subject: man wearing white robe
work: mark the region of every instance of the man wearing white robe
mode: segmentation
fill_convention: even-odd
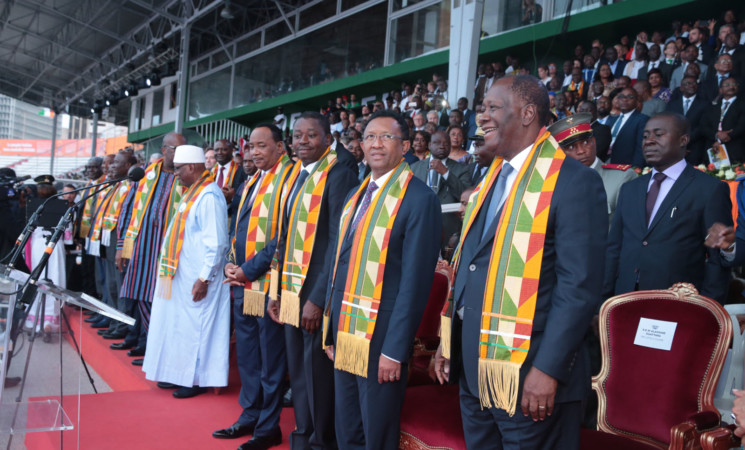
[[[212,181],[196,197],[186,217],[183,239],[169,300],[160,296],[160,277],[156,286],[143,369],[147,379],[157,381],[160,388],[179,388],[172,394],[177,398],[187,398],[206,392],[206,387],[227,386],[230,322],[229,286],[223,283],[224,278],[222,266],[228,246],[227,207],[221,189]],[[174,172],[186,189],[199,180],[205,170],[203,151],[198,147],[185,145],[177,147],[174,158]]]

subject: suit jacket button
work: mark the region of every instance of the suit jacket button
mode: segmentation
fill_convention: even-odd
[[[647,241],[643,241],[642,244],[643,246],[647,246],[648,244],[648,242]]]
[[[473,272],[476,271],[476,266],[475,264],[471,264],[469,267],[469,271]]]

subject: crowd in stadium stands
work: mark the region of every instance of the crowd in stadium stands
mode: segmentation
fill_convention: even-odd
[[[205,148],[204,165],[213,175],[224,196],[228,214],[231,218],[230,229],[231,236],[252,222],[251,202],[256,201],[255,211],[269,205],[272,200],[262,199],[266,191],[262,190],[260,195],[250,190],[253,183],[271,189],[268,182],[260,181],[279,166],[272,166],[267,161],[273,158],[273,164],[287,164],[289,177],[298,176],[299,169],[291,175],[284,155],[293,160],[302,160],[304,166],[321,161],[327,145],[336,150],[337,167],[343,166],[348,173],[342,177],[342,168],[329,170],[328,175],[335,182],[334,189],[341,189],[364,181],[371,170],[362,148],[378,144],[397,145],[409,140],[410,150],[404,156],[416,178],[435,191],[441,204],[461,203],[461,212],[442,215],[442,231],[436,238],[441,259],[448,262],[458,241],[466,206],[474,187],[486,177],[495,155],[485,149],[484,134],[481,124],[498,120],[483,108],[497,89],[512,77],[520,83],[536,79],[516,76],[533,74],[545,85],[546,90],[527,87],[520,93],[530,99],[536,93],[548,92],[550,115],[545,125],[555,124],[550,130],[567,154],[600,172],[608,201],[608,217],[604,217],[605,205],[601,205],[600,223],[607,225],[610,219],[611,236],[621,243],[627,238],[623,220],[629,212],[621,208],[621,199],[625,193],[627,202],[634,201],[644,203],[644,199],[631,199],[630,188],[622,192],[621,185],[640,181],[631,167],[641,168],[650,165],[654,174],[667,173],[668,168],[658,161],[645,159],[643,144],[650,134],[648,122],[681,138],[687,129],[688,142],[685,160],[692,165],[702,165],[716,176],[717,172],[707,165],[720,161],[724,148],[734,167],[745,161],[745,98],[742,94],[745,63],[745,22],[738,22],[733,10],[724,11],[721,19],[695,23],[673,22],[672,31],[668,33],[658,30],[640,32],[632,39],[628,36],[622,36],[617,43],[594,41],[581,43],[575,47],[573,57],[564,61],[560,68],[554,63],[540,64],[536,67],[525,66],[517,57],[509,56],[504,63],[500,61],[479,64],[477,78],[474,82],[474,99],[472,103],[461,97],[454,106],[447,103],[448,82],[442,74],[434,73],[431,80],[401,83],[401,88],[386,93],[370,104],[361,104],[359,98],[353,93],[330,99],[320,112],[306,113],[294,124],[290,124],[281,106],[273,118],[255,128],[251,135],[219,140]],[[98,286],[94,286],[92,278],[71,280],[67,284],[94,293],[98,291],[107,303],[137,317],[137,326],[127,328],[102,316],[95,315],[88,319],[104,338],[123,341],[111,345],[114,350],[129,350],[130,357],[145,357],[149,333],[162,333],[161,322],[150,323],[150,318],[159,261],[158,253],[163,237],[169,194],[174,187],[174,173],[195,162],[191,159],[174,161],[174,151],[185,146],[186,140],[183,136],[173,133],[164,138],[162,154],[157,154],[146,164],[140,159],[136,161],[131,151],[124,150],[115,157],[93,158],[86,167],[86,176],[91,182],[104,179],[107,173],[112,177],[126,173],[125,168],[136,164],[149,167],[146,178],[128,191],[126,198],[118,199],[116,190],[110,191],[111,211],[122,211],[118,225],[108,231],[113,234],[107,245],[108,254],[98,249],[84,258],[83,264],[91,271],[95,269]],[[307,405],[296,406],[296,420],[310,422],[309,429],[298,426],[290,440],[314,439],[318,443],[332,447],[334,438],[332,423],[312,423],[319,419],[303,409],[313,408],[313,395],[321,395],[316,391],[308,400],[308,389],[328,389],[319,385],[319,375],[307,371],[318,370],[315,359],[312,364],[303,361],[303,346],[311,342],[320,345],[321,336],[308,338],[319,333],[320,322],[314,328],[306,324],[320,320],[322,307],[315,305],[310,318],[306,317],[306,307],[302,308],[302,327],[308,331],[305,336],[292,334],[299,328],[291,328],[283,335],[281,331],[273,338],[264,336],[271,324],[266,317],[261,319],[261,331],[254,321],[255,317],[247,318],[242,298],[233,307],[236,335],[240,340],[250,335],[267,345],[264,340],[286,336],[291,384],[298,383],[304,390],[296,392]],[[678,258],[680,262],[695,266],[696,270],[686,272],[687,281],[703,285],[702,293],[722,302],[727,302],[726,286],[731,272],[726,263],[734,258],[734,247],[727,239],[735,233],[717,228],[723,238],[717,242],[708,242],[709,235],[697,225],[694,244],[669,242],[673,254],[687,245],[693,246],[691,253],[699,256]],[[232,426],[214,432],[216,438],[235,438],[253,433],[260,423],[258,407],[250,401],[261,403],[261,393],[249,400],[249,387],[260,393],[262,387],[256,387],[257,381],[249,377],[265,377],[256,367],[268,365],[279,374],[279,384],[283,382],[287,366],[271,361],[256,362],[260,357],[249,351],[238,348],[238,360],[244,391],[241,395],[241,404],[245,412]],[[249,270],[258,270],[248,263],[249,251],[259,255],[262,250],[245,242],[246,236],[238,236],[239,248],[237,253],[235,239],[228,263],[222,261],[218,272],[222,274],[224,265],[225,276],[234,288],[233,297],[242,295],[251,283],[246,278]],[[251,440],[255,443],[243,448],[268,448],[282,441],[278,426],[278,410],[283,390],[276,385],[264,394],[264,410],[270,411],[272,423],[266,435]],[[715,218],[724,227],[732,225],[728,193],[725,188],[699,180],[702,192],[711,189],[711,203],[721,207]],[[624,263],[628,249],[619,244],[616,264],[619,274],[606,275],[603,298],[635,289],[632,282],[630,286],[623,285]],[[206,391],[198,382],[178,383],[167,377],[159,379],[159,387],[176,389],[173,395],[178,398],[188,398]],[[96,226],[106,226],[105,222],[96,225],[95,200],[87,218],[87,227],[77,232],[81,239],[75,249],[80,250],[89,232],[94,235]],[[299,194],[290,183],[284,194],[298,195],[297,205],[313,200],[315,190]],[[687,169],[682,152],[676,161],[674,153],[678,150],[673,143],[668,151],[666,162]],[[654,181],[662,199],[670,189],[665,183],[674,182],[673,175],[668,175],[668,181]],[[707,264],[706,277],[715,276],[720,289],[707,292],[712,280],[702,280],[703,264]],[[370,123],[387,124],[388,128],[371,135],[367,128]],[[313,425],[328,427],[332,430],[330,435],[313,434]],[[267,254],[262,264],[266,263],[259,275],[268,274],[272,254]],[[280,230],[287,226],[294,203],[290,202],[290,206],[284,205],[283,214],[289,214]],[[589,159],[583,159],[578,148],[582,146],[592,148]],[[341,197],[333,199],[324,192],[322,203],[344,200],[347,188]],[[655,208],[648,208],[647,215],[653,217],[662,200],[651,200]],[[409,127],[399,126],[396,115],[387,115],[385,111],[399,113]],[[675,271],[671,264],[670,280],[683,281]],[[320,159],[306,161],[310,152],[317,152]],[[565,132],[575,124],[578,131],[569,137]],[[700,212],[696,207],[689,212],[692,221],[699,221],[692,217]],[[432,192],[428,189],[421,193],[422,199],[427,200]],[[335,224],[338,223],[343,204],[339,202]],[[672,233],[659,236],[660,240],[675,239]],[[720,246],[721,252],[703,247],[705,239],[709,247]],[[706,215],[706,227],[713,226],[712,217]],[[292,125],[293,131],[283,138],[280,132],[288,130]],[[678,114],[687,118],[687,124],[682,126]],[[216,276],[210,271],[207,281],[201,279],[206,284]],[[600,186],[600,177],[594,177],[594,187]],[[384,346],[381,355],[381,371],[386,350]],[[252,372],[244,372],[244,363],[251,367]],[[76,174],[68,173],[64,178],[77,178]],[[718,265],[716,270],[709,268],[715,260]],[[637,289],[644,288],[636,276]],[[262,292],[260,312],[263,317],[263,296]],[[437,265],[446,270],[447,263],[441,262]],[[604,234],[608,227],[602,225],[599,230]],[[154,348],[149,350],[148,357],[153,358]],[[150,374],[157,372],[151,362]],[[209,372],[210,368],[201,367],[199,371]],[[143,360],[137,359],[134,364],[143,365]],[[658,274],[665,284],[669,279]],[[325,292],[325,287],[318,287],[319,292]],[[267,406],[268,398],[275,403]],[[599,165],[609,173],[604,175]],[[319,222],[318,227],[330,226]],[[296,245],[291,238],[288,245]],[[708,250],[708,261],[703,257]],[[527,15],[525,19],[530,23],[531,17]],[[476,271],[473,264],[468,270]],[[288,252],[286,257],[290,258],[293,252]],[[272,314],[270,301],[268,314]],[[325,141],[327,133],[332,137]],[[647,288],[659,288],[650,284]],[[295,252],[308,251],[300,248]],[[249,296],[249,287],[244,294]]]

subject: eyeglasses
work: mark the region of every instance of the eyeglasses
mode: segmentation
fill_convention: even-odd
[[[162,148],[164,149],[168,149],[175,150],[176,148],[176,146],[168,145],[162,145],[161,149]]]
[[[403,140],[402,137],[389,134],[376,135],[374,134],[368,134],[363,137],[364,142],[368,144],[372,144],[379,138],[384,144],[388,144],[393,143],[397,139]]]

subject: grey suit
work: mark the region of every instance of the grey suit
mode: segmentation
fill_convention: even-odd
[[[667,105],[665,101],[658,98],[651,98],[643,103],[641,113],[651,117],[655,115],[665,111]]]
[[[449,171],[447,178],[441,176],[438,186],[437,194],[441,204],[458,203],[461,195],[464,190],[471,186],[470,174],[466,165],[461,164],[448,158],[444,162]],[[456,213],[443,214],[443,227],[442,246],[444,247],[451,236],[460,230],[461,222]],[[429,157],[413,164],[411,168],[415,176],[429,185],[428,176],[431,157]]]
[[[682,65],[674,69],[670,79],[669,88],[672,91],[680,86],[684,75],[685,70]],[[697,63],[701,71],[698,81],[700,85],[706,78],[708,67],[707,65],[697,61]]]
[[[619,194],[622,185],[631,180],[637,178],[637,174],[629,166],[624,169],[627,166],[613,165],[604,165],[598,160],[596,160],[596,165],[594,168],[601,176],[607,199],[609,222],[611,221],[615,212]]]

